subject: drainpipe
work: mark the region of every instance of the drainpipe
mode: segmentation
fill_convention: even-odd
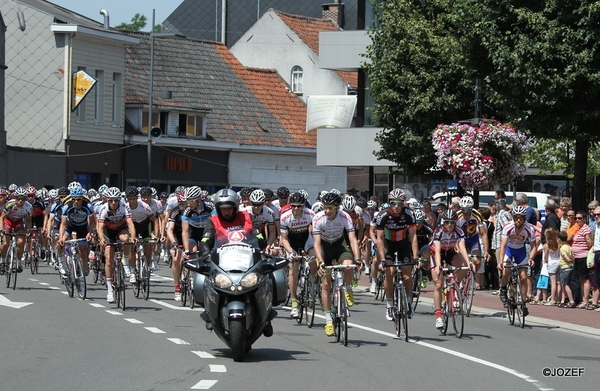
[[[109,19],[109,13],[105,9],[101,9],[99,12],[100,14],[104,16],[104,26],[107,30],[108,29],[110,28]]]

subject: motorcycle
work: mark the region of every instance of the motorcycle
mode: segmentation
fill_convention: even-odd
[[[224,244],[202,260],[190,260],[184,262],[184,267],[197,273],[194,279],[194,296],[197,304],[204,306],[205,310],[200,316],[206,323],[206,328],[215,332],[220,339],[232,350],[233,361],[243,361],[247,352],[251,350],[252,344],[262,335],[269,338],[273,333],[271,322],[278,313],[272,308],[284,302],[287,295],[287,280],[283,269],[288,263],[287,259],[268,256],[249,244],[242,242]]]

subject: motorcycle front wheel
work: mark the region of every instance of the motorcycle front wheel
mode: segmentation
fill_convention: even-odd
[[[230,345],[232,352],[232,357],[235,362],[239,362],[244,361],[246,348],[246,342],[244,326],[245,324],[242,319],[229,319],[230,337]]]

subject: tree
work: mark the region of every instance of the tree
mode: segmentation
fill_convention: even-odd
[[[139,31],[145,27],[147,23],[147,19],[146,16],[139,13],[136,13],[132,18],[130,23],[122,23],[115,28],[119,29],[123,29],[135,31]]]
[[[372,64],[364,67],[371,82],[371,92],[376,103],[374,118],[385,130],[378,138],[383,147],[380,156],[395,161],[398,165],[423,170],[425,161],[433,162],[432,151],[424,144],[408,146],[425,140],[437,122],[452,123],[469,113],[474,78],[481,78],[486,107],[485,117],[494,117],[505,123],[512,123],[532,136],[556,140],[574,140],[573,204],[577,209],[585,208],[588,148],[600,140],[600,133],[594,128],[600,118],[600,3],[590,0],[452,0],[391,0],[382,4],[379,14],[381,25],[370,31],[373,43],[366,53]],[[410,159],[422,164],[411,165]]]

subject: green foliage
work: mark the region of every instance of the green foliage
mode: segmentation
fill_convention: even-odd
[[[145,27],[147,23],[147,19],[146,16],[139,13],[136,13],[132,18],[130,22],[131,23],[122,23],[115,28],[119,29],[123,29],[135,31],[139,31]]]

